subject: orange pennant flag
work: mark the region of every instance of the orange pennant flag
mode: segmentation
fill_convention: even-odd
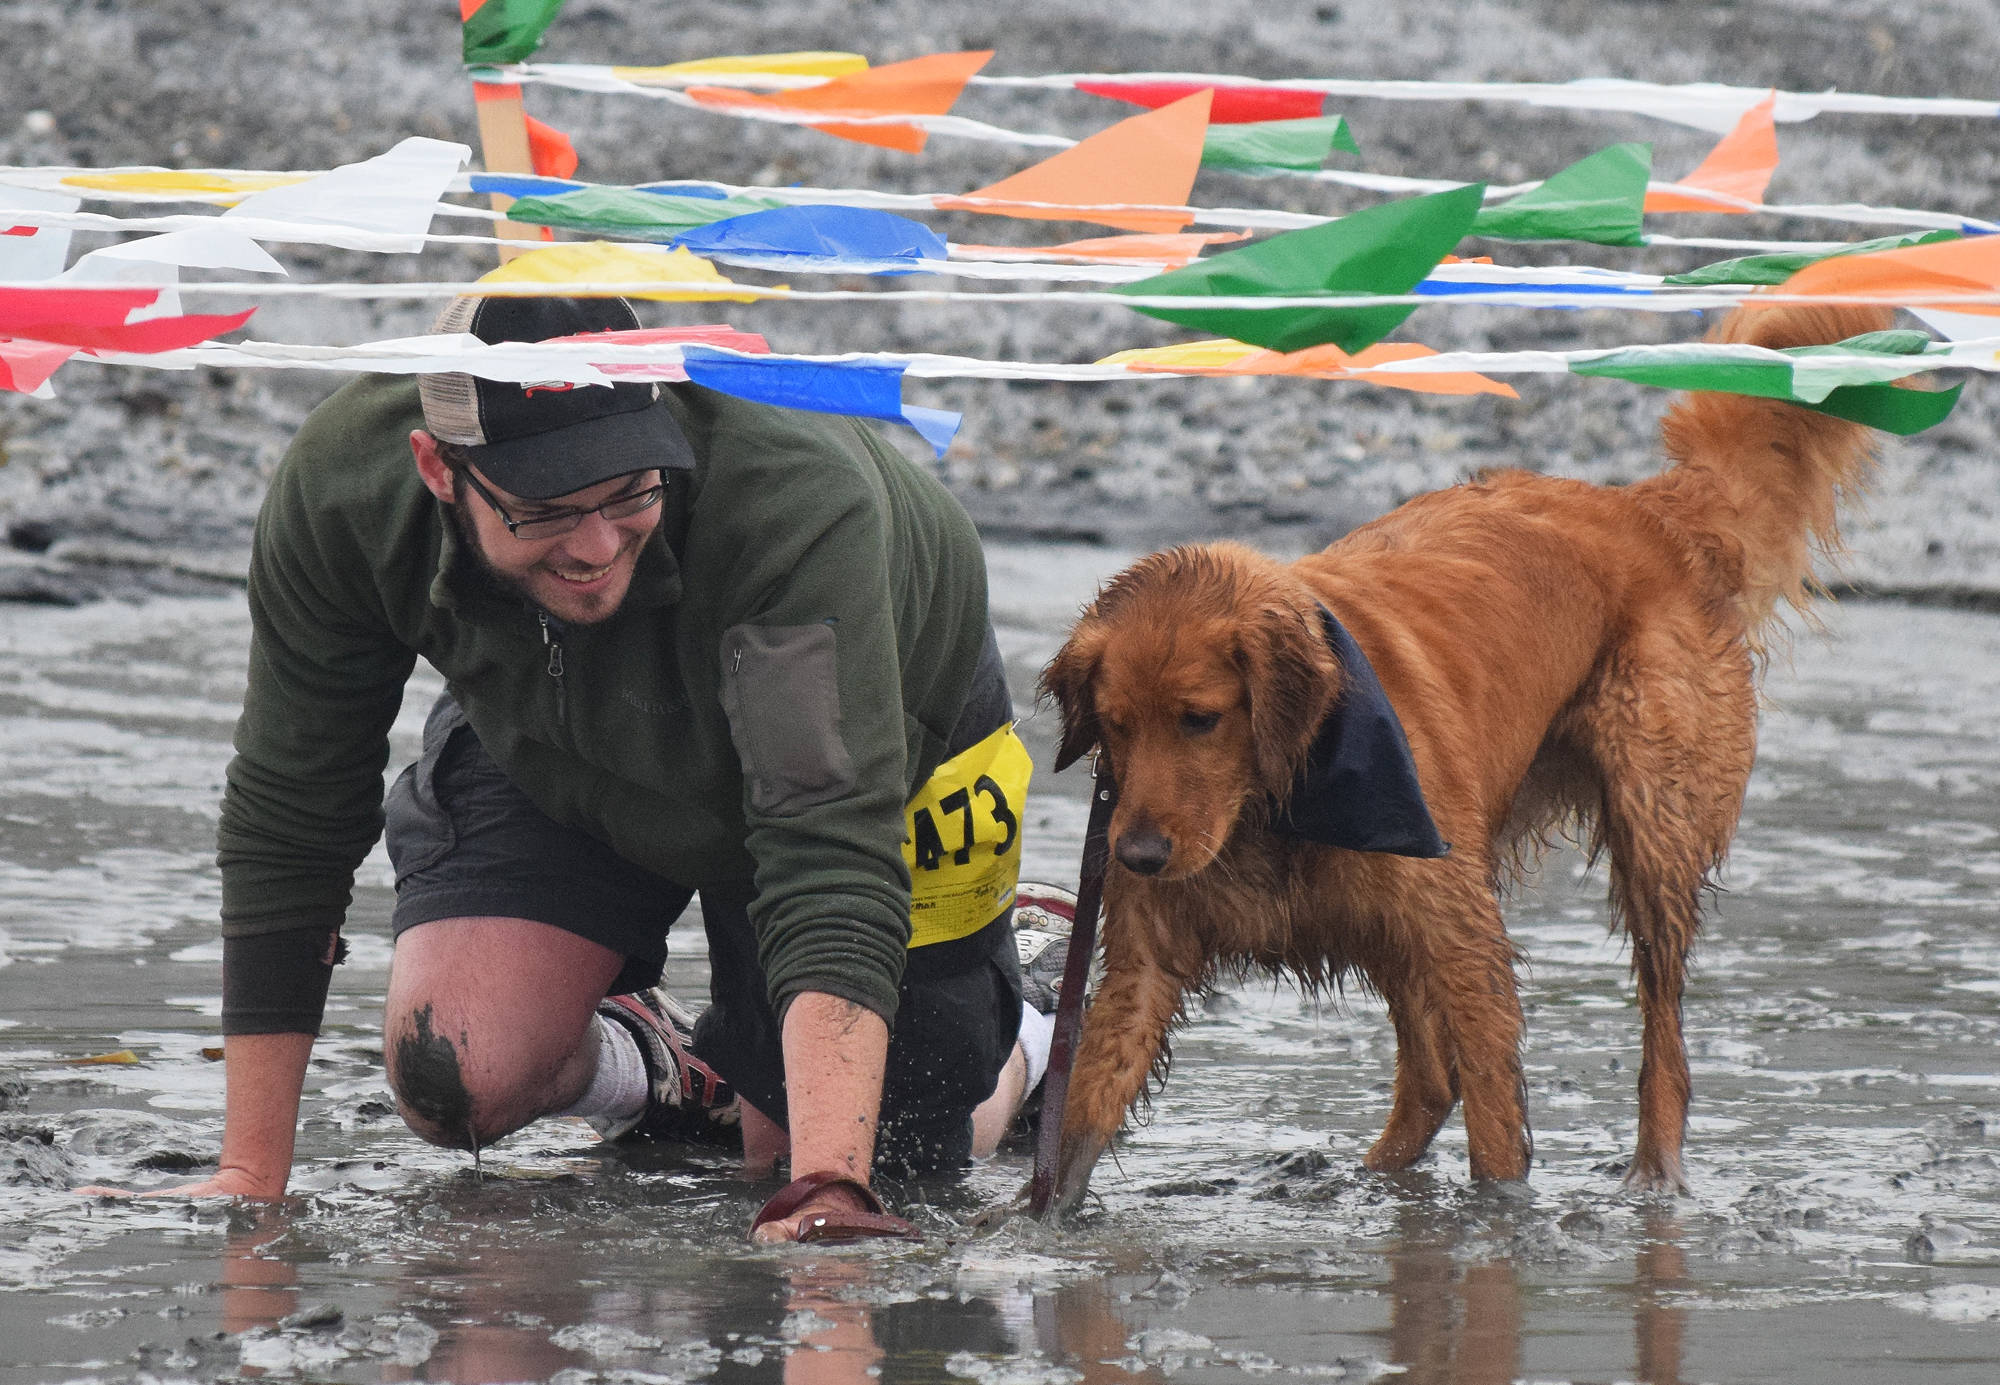
[[[1683,187],[1709,190],[1753,204],[1761,204],[1769,182],[1779,162],[1774,118],[1775,90],[1748,111],[1693,172],[1678,181]],[[1648,212],[1693,211],[1743,214],[1751,209],[1731,202],[1712,201],[1694,194],[1661,190],[1647,192],[1643,209]]]
[[[1509,398],[1519,398],[1513,387],[1474,372],[1382,373],[1369,370],[1369,366],[1439,354],[1433,349],[1413,343],[1376,343],[1349,357],[1330,344],[1286,354],[1288,367],[1280,373],[1358,379],[1381,386],[1420,392],[1453,395],[1493,394]]]
[[[1144,233],[1177,232],[1194,218],[1185,206],[1199,168],[1214,92],[1204,89],[1156,110],[1130,117],[1017,174],[963,197],[937,198],[937,207],[1037,219],[1086,221]],[[1162,208],[1158,210],[1099,210],[1112,205]]]
[[[710,106],[836,112],[852,115],[943,115],[955,104],[967,81],[993,57],[993,49],[933,55],[886,65],[835,78],[817,86],[767,95],[723,87],[691,86],[684,93],[693,100]],[[922,152],[928,133],[919,126],[899,124],[862,125],[813,121],[812,127],[840,138],[911,153]]]
[[[1222,338],[1120,352],[1104,359],[1098,364],[1121,365],[1134,372],[1167,372],[1192,375],[1275,375],[1328,379],[1358,379],[1372,384],[1417,392],[1457,395],[1490,394],[1518,398],[1512,386],[1472,372],[1405,373],[1372,371],[1369,367],[1439,354],[1434,349],[1415,343],[1376,343],[1352,355],[1329,343],[1288,353],[1273,351]]]
[[[1138,260],[1164,263],[1179,267],[1195,260],[1206,246],[1248,240],[1252,232],[1246,230],[1238,232],[1135,234],[1077,240],[1050,247],[1047,253],[1053,256],[1110,260]]]
[[[1131,234],[1086,239],[1042,247],[994,246],[956,243],[953,248],[964,253],[1002,260],[1063,259],[1131,263],[1176,268],[1192,263],[1206,246],[1250,239],[1251,231],[1242,232]]]
[[[1780,285],[1776,292],[1860,296],[1892,300],[1905,307],[1921,307],[1988,316],[2000,316],[2000,304],[1957,303],[1925,295],[1993,293],[2000,290],[2000,236],[1987,235],[1871,253],[1833,256],[1806,266]]]
[[[568,180],[578,169],[579,159],[572,142],[565,133],[537,119],[524,115],[533,171],[539,175]]]

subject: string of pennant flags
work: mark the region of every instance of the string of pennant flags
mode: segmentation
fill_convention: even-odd
[[[983,76],[990,53],[945,54],[875,67],[856,54],[754,55],[648,69],[526,62],[561,0],[461,0],[467,61],[482,113],[512,102],[526,156],[467,175],[468,147],[424,138],[331,171],[0,169],[0,389],[48,394],[55,371],[78,354],[118,365],[386,371],[463,370],[497,379],[681,379],[767,402],[906,422],[942,454],[959,418],[902,400],[905,379],[1132,380],[1229,375],[1343,379],[1434,394],[1512,394],[1506,374],[1562,373],[1777,397],[1905,434],[1941,421],[1960,393],[1899,385],[1942,370],[2000,370],[2000,224],[1944,212],[1763,201],[1779,162],[1775,125],[1837,111],[1992,118],[2000,103],[1597,82],[1533,85],[1259,81],[1183,74]],[[1069,303],[1133,310],[1207,336],[1169,346],[1111,352],[1090,363],[1010,361],[922,353],[783,354],[758,335],[712,325],[498,347],[447,335],[334,347],[223,340],[255,312],[184,313],[182,296],[409,298],[553,291],[679,301],[909,301],[1022,305]],[[567,139],[517,108],[524,82],[643,94],[731,116],[780,121],[915,154],[931,133],[970,134],[1056,150],[1008,178],[962,194],[749,187],[690,180],[618,188],[579,181]],[[1330,96],[1521,101],[1540,106],[1641,112],[1720,133],[1711,155],[1675,182],[1653,180],[1649,145],[1616,143],[1538,181],[1505,188],[1324,169],[1327,159],[1359,150],[1347,120],[1324,109]],[[1384,339],[1422,306],[1491,306],[1672,311],[1825,299],[1903,305],[1942,337],[1906,330],[1785,352],[1713,345],[1455,353]],[[510,240],[501,268],[472,283],[181,282],[181,270],[287,276],[265,244],[314,244],[405,255],[439,244],[504,244],[492,234],[434,231],[439,218],[476,222]],[[1083,139],[1009,131],[949,114],[972,83],[1081,90],[1144,108]],[[1202,168],[1329,178],[1397,197],[1342,217],[1192,204]],[[1748,251],[1686,273],[1659,275],[1589,265],[1518,267],[1457,255],[1469,239]],[[1852,242],[1677,237],[1646,229],[1645,217],[1680,212],[1806,217],[1896,230]],[[948,241],[917,217],[932,211],[1094,224],[1116,233],[1024,247]],[[883,276],[893,287],[820,289],[732,281],[717,264],[763,272]],[[67,262],[70,236],[79,230],[138,235]],[[84,205],[196,204],[205,210],[123,215],[83,210]],[[985,288],[989,281],[1088,287]]]
[[[1215,123],[1246,124],[1318,118],[1331,97],[1412,101],[1496,101],[1543,108],[1644,115],[1720,134],[1769,95],[1776,96],[1775,119],[1791,124],[1829,113],[1990,119],[2000,116],[2000,102],[1976,99],[1899,97],[1833,92],[1799,93],[1708,83],[1668,85],[1619,79],[1588,79],[1564,83],[1507,83],[1301,78],[1271,80],[1221,74],[1190,73],[981,75],[991,51],[940,55],[872,68],[864,55],[841,52],[797,52],[707,59],[653,67],[485,60],[469,47],[467,60],[482,80],[549,85],[602,94],[639,95],[698,107],[729,108],[788,123],[827,123],[830,110],[857,127],[905,124],[917,130],[973,133],[1013,143],[1059,147],[1072,142],[1062,135],[1014,131],[975,122],[956,123],[946,114],[964,86],[1080,91],[1136,105],[1158,107],[1200,89],[1216,94]]]
[[[828,203],[900,211],[960,210],[1048,219],[1096,221],[1136,232],[1176,231],[1192,223],[1293,230],[1331,217],[1269,208],[1203,207],[1185,204],[1195,169],[1238,165],[1212,158],[1216,127],[1202,124],[1195,109],[1208,95],[1198,92],[1165,115],[1123,121],[999,184],[966,193],[889,193],[869,189],[747,188],[697,179],[614,188],[547,173],[485,174],[454,180],[447,190],[498,193],[531,201],[508,218],[551,227],[656,238],[696,225],[775,206]],[[1483,213],[1474,234],[1517,240],[1562,239],[1617,245],[1718,243],[1643,231],[1641,213],[1680,212],[1741,213],[1985,233],[2000,230],[2000,223],[1966,214],[1841,203],[1768,203],[1762,193],[1778,164],[1771,96],[1749,111],[1700,166],[1676,183],[1651,179],[1651,147],[1631,142],[1608,147],[1543,180],[1499,187],[1482,185]],[[10,170],[4,172],[9,184],[109,201],[229,201],[313,174],[216,170]],[[1465,186],[1453,180],[1353,175],[1379,189],[1409,196]],[[1345,129],[1344,118],[1274,123]],[[494,216],[474,207],[445,207],[444,215]],[[1321,158],[1333,138],[1322,128],[1314,139]]]

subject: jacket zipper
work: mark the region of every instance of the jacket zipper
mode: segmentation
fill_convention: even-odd
[[[566,687],[564,679],[563,647],[560,636],[545,612],[538,612],[537,617],[547,654],[546,672],[555,683],[556,708],[558,723],[566,726]]]

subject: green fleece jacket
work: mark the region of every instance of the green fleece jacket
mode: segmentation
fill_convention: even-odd
[[[406,438],[423,424],[412,380],[369,376],[343,388],[309,417],[277,471],[257,525],[249,587],[252,628],[249,680],[218,831],[226,936],[340,926],[356,870],[380,834],[389,730],[418,655],[439,669],[488,751],[543,811],[602,840],[636,864],[686,885],[754,880],[753,924],[774,1007],[809,989],[851,999],[892,1021],[909,933],[910,879],[901,853],[905,802],[942,759],[981,652],[988,618],[983,554],[968,518],[942,485],[857,421],[752,404],[686,384],[662,390],[699,460],[695,471],[669,471],[660,529],[642,552],[628,599],[609,621],[554,631],[562,647],[553,660],[538,610],[486,579],[416,472]]]

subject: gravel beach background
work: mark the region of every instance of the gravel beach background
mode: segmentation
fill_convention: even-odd
[[[663,63],[719,54],[817,48],[857,50],[879,63],[942,50],[994,47],[994,75],[1088,70],[1514,81],[1615,77],[1934,96],[1988,96],[2000,49],[1991,0],[1761,0],[1730,4],[1629,0],[1478,0],[1449,7],[1384,0],[1127,4],[1026,0],[1000,9],[963,0],[681,4],[572,0],[537,57],[553,61]],[[1613,482],[1652,471],[1664,392],[1577,378],[1512,377],[1521,399],[1437,399],[1331,382],[1178,380],[1100,385],[940,382],[910,386],[912,402],[965,411],[966,426],[939,467],[991,535],[1096,537],[1126,547],[1233,533],[1282,551],[1304,551],[1421,491],[1510,464]],[[412,134],[476,142],[470,93],[457,63],[457,17],[443,0],[276,7],[239,0],[0,0],[9,61],[0,92],[0,164],[321,169],[369,156]],[[148,371],[74,361],[58,374],[53,402],[0,395],[0,597],[62,602],[227,581],[239,570],[263,482],[298,422],[340,379],[323,373]],[[530,87],[529,111],[572,134],[586,179],[616,183],[675,177],[932,191],[970,189],[1027,165],[1034,151],[938,136],[914,159],[788,128],[685,112],[653,102]],[[1995,384],[1976,377],[1950,421],[1909,441],[1888,440],[1874,495],[1849,511],[1847,580],[1935,599],[2000,601],[2000,513],[1992,454]],[[1508,182],[1542,176],[1616,139],[1654,142],[1656,177],[1688,172],[1714,136],[1642,117],[1538,111],[1506,104],[1338,101],[1363,150],[1342,165],[1374,172]],[[786,350],[909,349],[1075,362],[1187,335],[1119,308],[882,305],[727,305],[727,319]],[[1993,217],[1997,129],[1992,121],[1829,115],[1784,127],[1772,201],[1867,202]],[[1395,336],[1449,349],[1569,348],[1697,337],[1698,316],[1435,307],[1419,311]],[[299,299],[265,305],[247,331],[263,339],[332,343],[422,331],[433,309],[424,303],[361,305]],[[449,248],[403,257],[277,246],[294,279],[467,279],[488,259]],[[973,89],[957,109],[1014,128],[1086,135],[1132,109],[1080,94]],[[1328,185],[1204,172],[1196,202],[1336,212],[1379,200]],[[1505,263],[1587,263],[1672,272],[1721,252],[1485,243]],[[1864,228],[1767,217],[1673,218],[1676,233],[1861,240]],[[941,217],[931,223],[952,239],[1034,243],[1095,233],[1085,226]],[[714,304],[649,309],[656,322],[714,320]],[[243,303],[190,293],[189,310],[221,311]],[[73,254],[105,242],[80,233]]]

